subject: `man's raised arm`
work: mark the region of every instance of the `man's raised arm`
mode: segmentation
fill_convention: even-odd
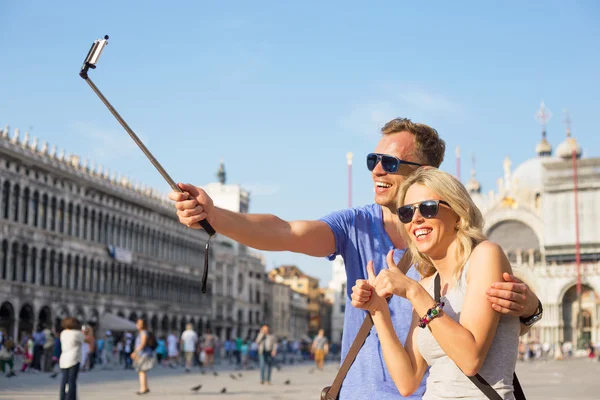
[[[333,254],[336,248],[333,232],[325,222],[319,221],[285,221],[273,215],[267,214],[249,214],[239,213],[215,207],[213,201],[204,190],[189,184],[179,184],[180,188],[187,193],[171,192],[168,197],[174,201],[180,222],[190,228],[201,229],[199,221],[207,219],[217,232],[247,246],[260,250],[273,251],[290,251],[318,257],[323,257]]]

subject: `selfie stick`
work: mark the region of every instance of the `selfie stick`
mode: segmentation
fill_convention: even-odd
[[[119,114],[112,106],[88,76],[88,69],[96,69],[96,64],[104,48],[108,43],[109,36],[107,34],[103,39],[99,39],[93,42],[79,74],[88,84],[126,131],[174,191],[183,192],[162,166]],[[208,276],[208,263],[210,239],[216,232],[207,220],[205,219],[199,222],[203,229],[208,233],[209,237],[205,247],[204,268],[202,280],[202,293],[206,293],[207,280]]]

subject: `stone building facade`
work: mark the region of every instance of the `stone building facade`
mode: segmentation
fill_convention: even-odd
[[[219,238],[220,241],[214,252],[215,260],[213,306],[215,333],[223,339],[231,339],[240,338],[254,340],[264,320],[262,302],[265,295],[265,263],[262,257],[235,243],[226,238]]]
[[[266,276],[265,271],[266,263],[262,255],[228,238],[217,234],[218,245],[214,247],[215,266],[214,277],[213,309],[215,333],[223,339],[234,339],[238,337],[253,340],[257,335],[261,325],[265,320],[263,304]],[[226,183],[226,175],[225,166],[222,161],[217,174],[218,182],[211,183],[203,187],[213,200],[216,206],[236,212],[248,213],[250,205],[250,194],[239,185]]]
[[[96,325],[105,312],[131,320],[141,317],[146,318],[152,330],[160,334],[180,332],[189,321],[200,331],[211,326],[213,276],[209,277],[207,294],[201,294],[201,270],[207,236],[204,232],[189,230],[178,223],[172,205],[155,191],[135,185],[125,178],[118,179],[100,167],[94,168],[74,155],[67,155],[43,144],[39,147],[36,138],[31,141],[27,134],[21,138],[17,129],[10,138],[7,126],[0,137],[0,326],[17,338],[39,325],[56,326],[62,318],[72,315],[89,324]]]
[[[265,294],[264,305],[265,321],[271,326],[271,332],[279,338],[291,338],[290,334],[291,330],[291,322],[292,320],[290,311],[293,292],[290,287],[282,283],[278,283],[268,278],[265,282]]]

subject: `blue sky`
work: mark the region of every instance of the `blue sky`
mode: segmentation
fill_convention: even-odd
[[[598,96],[600,92],[600,4],[594,1],[499,2],[432,2],[420,6],[398,1],[291,2],[279,1],[176,2],[176,6],[157,1],[50,2],[5,0],[0,3],[0,124],[31,131],[37,137],[167,193],[169,188],[78,74],[92,41],[106,34],[112,38],[91,78],[176,180],[200,185],[214,181],[220,158],[224,159],[230,183],[239,183],[252,191],[251,212],[273,213],[285,219],[315,219],[347,205],[346,152],[355,153],[353,205],[372,203],[373,189],[363,157],[376,146],[379,128],[389,119],[400,116],[433,125],[447,142],[448,151],[442,169],[455,173],[455,146],[461,146],[463,182],[468,180],[472,153],[477,157],[477,174],[487,193],[502,174],[502,160],[509,154],[514,166],[533,156],[541,131],[534,117],[542,99],[554,115],[548,125],[548,138],[555,148],[564,138],[563,108],[570,109],[573,135],[579,140],[587,157],[600,155]],[[276,264],[296,264],[326,284],[332,274],[329,261],[288,253],[267,253],[269,270]]]

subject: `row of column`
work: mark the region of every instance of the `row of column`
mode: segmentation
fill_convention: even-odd
[[[163,235],[152,229],[118,218],[70,202],[36,191],[32,191],[26,187],[21,194],[21,188],[18,184],[12,185],[9,180],[0,181],[0,186],[2,190],[0,209],[0,217],[5,219],[87,240],[96,241],[107,244],[111,244],[171,261],[198,265],[204,254],[202,247],[182,239],[175,235]]]
[[[191,280],[181,277],[148,271],[135,266],[113,262],[109,263],[78,256],[67,255],[51,250],[44,249],[40,251],[35,247],[30,248],[26,245],[16,242],[10,243],[5,239],[2,243],[0,258],[0,278],[9,281],[19,281],[24,283],[100,293],[113,294],[146,298],[151,300],[174,301],[186,303],[207,305],[207,296],[200,293],[200,282],[196,280]]]

